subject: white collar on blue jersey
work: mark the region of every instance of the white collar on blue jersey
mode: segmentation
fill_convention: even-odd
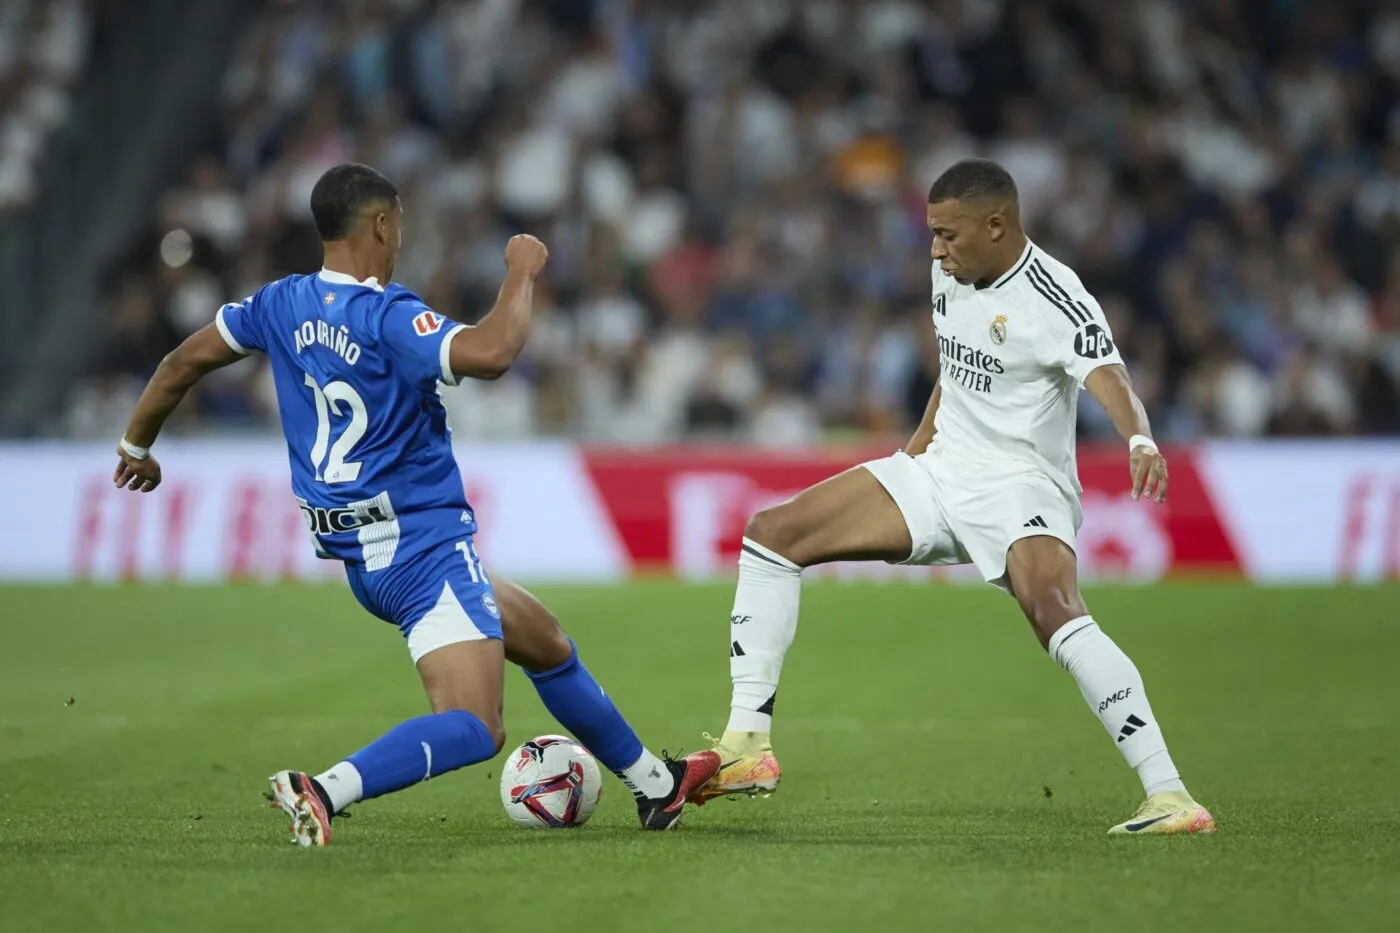
[[[372,288],[377,291],[383,291],[383,287],[379,283],[376,277],[370,277],[362,281],[355,279],[352,275],[327,269],[323,267],[318,274],[319,279],[332,284],[345,285],[355,285]]]

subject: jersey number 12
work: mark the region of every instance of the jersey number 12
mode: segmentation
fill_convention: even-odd
[[[322,389],[308,373],[304,381],[313,393],[317,419],[317,431],[310,455],[316,481],[331,484],[352,482],[357,479],[361,468],[361,462],[344,459],[362,438],[368,427],[367,411],[362,398],[347,382],[333,380]],[[349,423],[334,444],[330,446],[330,422],[332,414],[339,418],[345,416],[341,411],[342,402],[348,409]],[[322,464],[326,459],[329,445],[329,458],[323,475]]]

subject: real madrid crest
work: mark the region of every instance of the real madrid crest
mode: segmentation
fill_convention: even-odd
[[[1005,344],[1007,337],[1006,323],[1007,319],[1005,315],[998,314],[990,326],[990,336],[993,343],[999,346]]]

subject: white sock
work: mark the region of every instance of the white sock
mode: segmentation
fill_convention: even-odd
[[[332,813],[338,813],[345,808],[361,799],[363,792],[362,778],[357,769],[349,761],[341,761],[323,773],[316,775],[314,779],[325,790],[331,801]]]
[[[1126,761],[1137,772],[1147,794],[1185,789],[1168,752],[1160,727],[1152,713],[1139,672],[1127,655],[1100,629],[1091,616],[1086,615],[1068,623],[1051,637],[1048,649],[1051,657],[1074,677],[1086,701],[1115,740]]]
[[[780,555],[745,537],[739,563],[739,575],[731,621],[730,669],[733,688],[730,719],[727,728],[729,733],[770,733],[778,682],[784,657],[795,636],[800,595],[801,568]]]
[[[636,797],[652,799],[664,798],[669,795],[674,787],[674,777],[664,763],[648,750],[644,748],[641,755],[635,763],[615,773]]]

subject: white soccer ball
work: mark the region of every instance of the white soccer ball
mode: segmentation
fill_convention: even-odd
[[[528,828],[566,828],[583,825],[590,818],[596,808],[602,792],[602,780],[597,760],[583,746],[567,736],[543,735],[520,745],[505,761],[501,777],[501,798],[507,814],[520,826]]]

